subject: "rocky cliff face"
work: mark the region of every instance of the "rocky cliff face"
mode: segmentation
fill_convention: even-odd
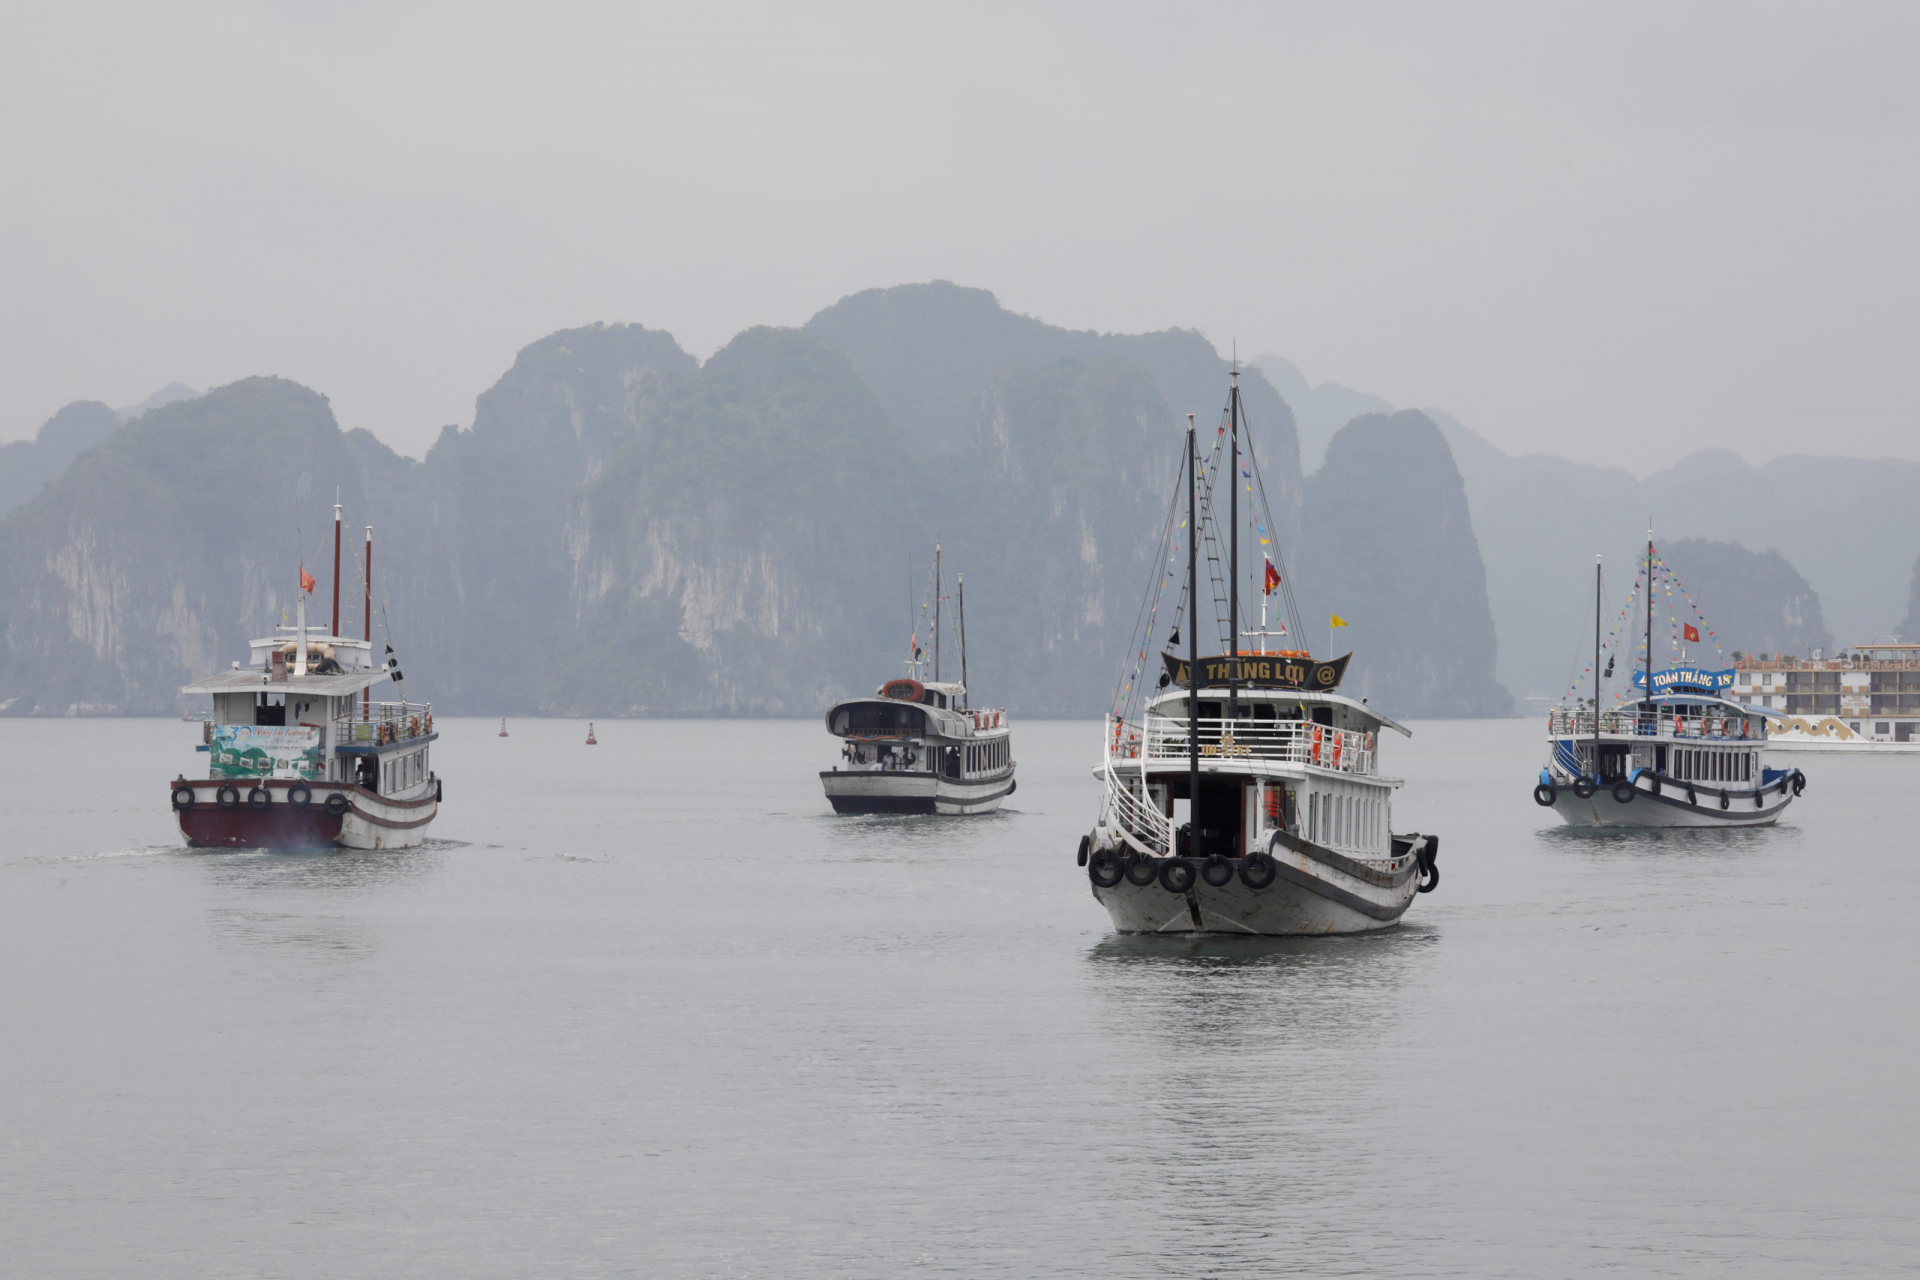
[[[408,641],[433,654],[447,704],[523,715],[546,707],[553,662],[566,643],[575,565],[567,527],[567,500],[637,436],[669,379],[698,367],[668,334],[630,325],[595,326],[558,332],[524,349],[504,376],[479,398],[471,430],[446,429],[423,461],[417,499],[386,521],[397,537],[385,580],[396,597],[415,601]]]
[[[742,334],[700,368],[662,377],[634,433],[571,502],[567,528],[572,567],[562,670],[549,702],[555,709],[614,714],[818,714],[834,697],[871,688],[893,673],[903,639],[904,549],[922,537],[929,494],[908,459],[898,432],[840,352],[816,336],[794,330],[755,329]]]
[[[1494,678],[1496,641],[1479,547],[1470,518],[1463,483],[1437,425],[1417,411],[1359,417],[1332,437],[1323,467],[1307,481],[1302,552],[1296,584],[1313,652],[1355,652],[1343,691],[1368,700],[1396,717],[1474,717],[1512,714],[1513,698]],[[1337,612],[1350,626],[1330,632],[1328,618]]]

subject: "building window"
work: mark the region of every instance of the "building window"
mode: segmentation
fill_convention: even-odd
[[[1874,729],[1875,736],[1882,736],[1887,735],[1890,731],[1890,722],[1875,722]]]

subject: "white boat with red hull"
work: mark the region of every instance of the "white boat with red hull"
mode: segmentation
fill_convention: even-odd
[[[335,507],[334,624],[325,636],[308,632],[305,601],[315,582],[301,569],[297,625],[251,643],[249,660],[187,686],[181,692],[212,698],[212,716],[203,723],[201,749],[209,758],[207,777],[177,777],[171,785],[171,802],[184,837],[195,847],[391,849],[420,844],[437,813],[443,789],[430,759],[436,737],[431,705],[407,700],[374,702],[372,690],[403,679],[395,659],[376,662],[370,633],[371,588],[364,593],[363,638],[342,637],[339,633],[339,513]],[[367,529],[366,566],[372,566],[372,531]]]

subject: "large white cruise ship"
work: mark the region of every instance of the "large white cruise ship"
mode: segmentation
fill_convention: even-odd
[[[1920,644],[1883,640],[1851,646],[1832,659],[1817,650],[1805,660],[1792,655],[1735,655],[1734,699],[1768,713],[1771,748],[1777,752],[1920,754]]]

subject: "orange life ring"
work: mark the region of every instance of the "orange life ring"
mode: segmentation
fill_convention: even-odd
[[[1313,728],[1311,742],[1311,761],[1316,765],[1321,764],[1323,737],[1323,727],[1316,724]]]

